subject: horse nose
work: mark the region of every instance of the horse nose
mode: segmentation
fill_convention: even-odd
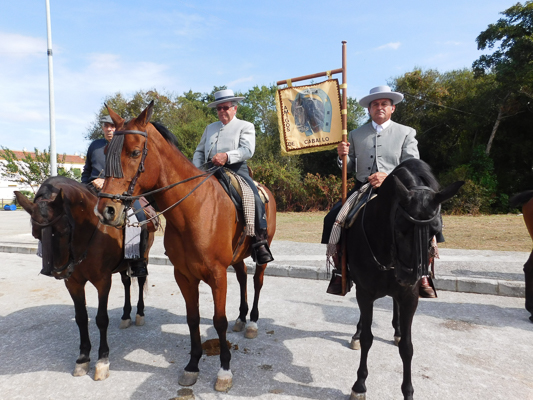
[[[105,220],[110,222],[114,220],[115,218],[116,213],[114,207],[112,206],[106,206],[104,210],[103,215],[105,219]]]

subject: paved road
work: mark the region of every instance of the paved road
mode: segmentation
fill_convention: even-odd
[[[99,337],[94,321],[97,303],[95,289],[90,285],[87,289],[87,302],[91,319],[92,359],[90,375],[78,378],[71,375],[78,352],[78,337],[71,300],[62,282],[38,274],[41,259],[31,254],[3,253],[0,270],[0,399],[173,399],[180,388],[176,379],[188,359],[189,341],[183,301],[169,265],[151,264],[145,326],[119,330],[118,326],[123,298],[119,277],[115,277],[109,304],[110,323],[111,375],[106,381],[97,382],[92,379]],[[213,386],[219,364],[218,357],[202,356],[200,379],[192,389],[196,400],[226,399],[319,400],[347,399],[356,377],[359,352],[348,349],[347,344],[354,331],[358,313],[353,293],[343,298],[325,294],[326,281],[267,276],[262,295],[258,339],[248,340],[239,333],[228,332],[228,340],[233,344],[232,365],[235,386],[226,394],[215,393]],[[441,291],[438,299],[421,300],[414,322],[413,382],[417,399],[459,400],[496,399],[516,400],[533,399],[533,344],[533,328],[523,307],[523,298]],[[376,302],[373,332],[376,338],[369,357],[368,400],[400,399],[401,363],[397,348],[392,344],[391,299],[382,299]],[[209,286],[201,284],[201,321],[202,340],[217,338],[211,320],[213,309]],[[236,278],[230,275],[227,307],[229,319],[236,318],[238,305]]]

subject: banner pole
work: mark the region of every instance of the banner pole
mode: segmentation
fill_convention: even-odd
[[[346,56],[346,41],[342,41],[342,110],[341,114],[342,118],[342,142],[346,143],[348,141],[347,136],[347,79]],[[348,270],[347,268],[346,239],[345,235],[342,235],[341,245],[342,253],[341,265],[342,271],[342,294],[347,294]],[[342,204],[346,203],[347,195],[347,157],[345,154],[342,158]]]

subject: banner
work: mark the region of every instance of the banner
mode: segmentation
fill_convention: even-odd
[[[283,155],[293,155],[333,149],[342,141],[342,129],[341,104],[338,79],[330,79],[320,83],[316,84],[278,89],[276,97],[276,102],[280,134],[281,150]]]

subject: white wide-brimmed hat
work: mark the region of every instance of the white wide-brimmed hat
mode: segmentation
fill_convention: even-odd
[[[225,89],[227,90],[221,90],[215,93],[215,101],[209,104],[208,103],[208,107],[213,108],[217,106],[219,104],[231,101],[234,101],[239,102],[245,98],[243,97],[235,97],[233,91],[229,89]]]
[[[398,92],[392,92],[390,86],[379,86],[371,89],[369,95],[365,96],[359,100],[359,104],[364,108],[368,108],[371,102],[377,99],[390,99],[394,105],[402,101],[404,97],[404,95]]]

